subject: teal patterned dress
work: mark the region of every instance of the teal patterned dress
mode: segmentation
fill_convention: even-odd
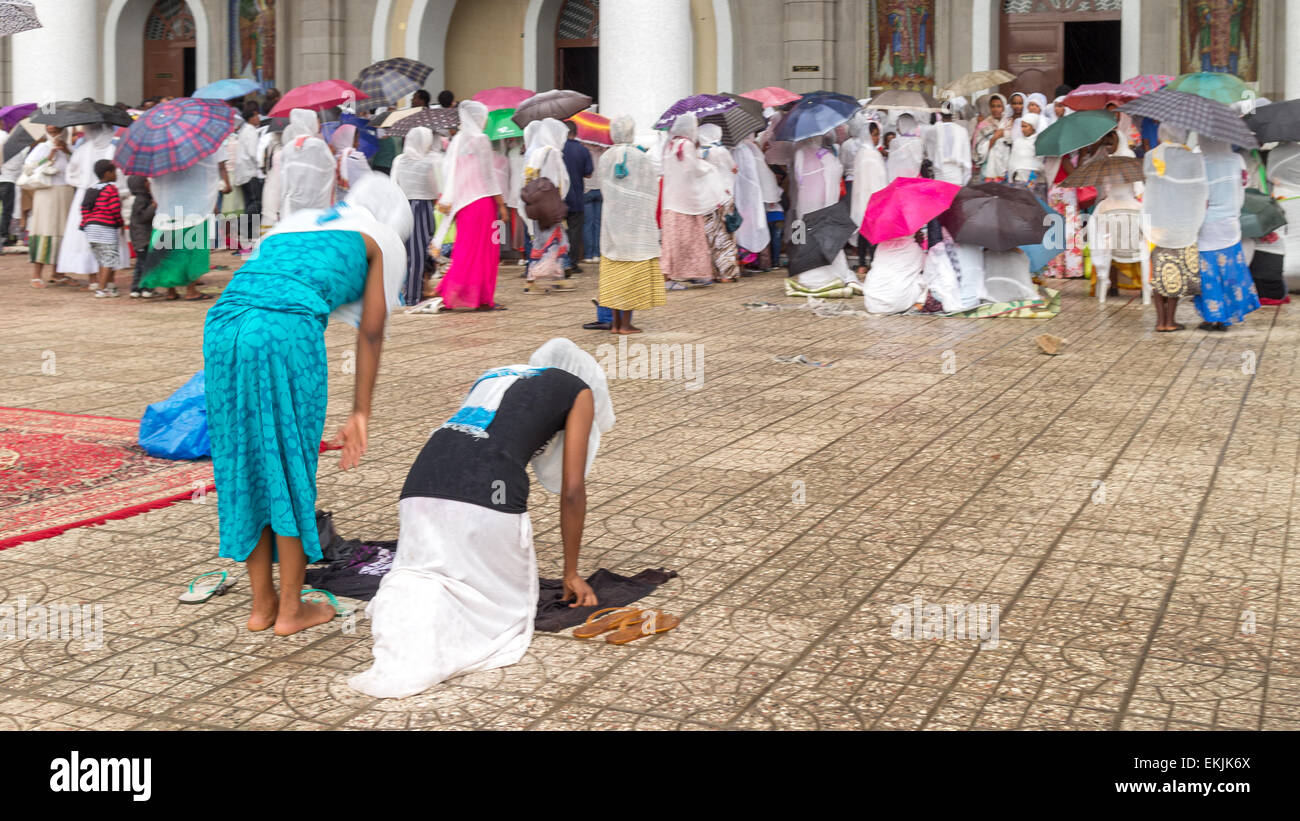
[[[218,501],[221,557],[245,562],[267,524],[277,535],[300,538],[309,561],[321,560],[315,517],[317,463],[327,407],[328,373],[324,334],[331,310],[362,298],[369,269],[363,235],[350,231],[316,231],[270,235],[262,242],[256,255],[242,266],[207,315],[204,332],[206,399]]]

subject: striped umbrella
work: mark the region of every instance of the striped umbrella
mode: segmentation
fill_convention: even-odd
[[[732,98],[722,95],[701,94],[681,99],[672,105],[655,123],[654,128],[661,130],[669,130],[678,117],[688,113],[694,113],[698,120],[712,114],[718,114],[738,106],[737,102]]]
[[[756,101],[740,98],[744,102],[719,114],[709,114],[700,119],[701,124],[709,123],[719,125],[722,130],[722,142],[728,148],[736,146],[747,137],[755,133],[766,129],[767,123],[761,112],[755,114],[747,104],[757,105]]]
[[[570,118],[578,127],[577,138],[581,141],[595,144],[608,146],[613,144],[610,132],[610,119],[595,112],[589,111],[582,111]]]
[[[1142,182],[1144,178],[1143,162],[1135,157],[1105,156],[1085,162],[1059,184],[1063,187],[1075,188],[1092,186],[1099,187],[1106,183],[1127,183]]]
[[[1175,79],[1173,75],[1151,74],[1136,76],[1125,81],[1122,85],[1136,92],[1140,95],[1150,94],[1166,86]]]
[[[1143,95],[1126,85],[1111,83],[1094,83],[1081,85],[1069,93],[1063,101],[1065,106],[1076,111],[1097,110],[1104,109],[1108,103],[1122,104]]]
[[[1240,117],[1227,105],[1202,96],[1166,88],[1151,94],[1145,95],[1121,106],[1120,110],[1127,113],[1150,118],[1160,122],[1184,127],[1209,138],[1227,141],[1244,148],[1259,148],[1259,142]]]
[[[420,88],[433,70],[431,66],[409,58],[400,57],[379,61],[362,69],[353,84],[368,97],[367,106],[372,107],[380,105],[392,106],[400,99]]]
[[[220,149],[227,137],[236,130],[240,122],[237,112],[225,102],[205,99],[177,98],[151,108],[131,124],[119,142],[114,159],[115,164],[125,173],[153,177],[189,168]]]

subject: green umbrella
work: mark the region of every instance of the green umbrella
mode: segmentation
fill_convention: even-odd
[[[1240,224],[1243,237],[1260,238],[1288,223],[1283,208],[1269,196],[1255,189],[1246,189],[1244,201],[1240,216]]]
[[[1036,140],[1036,154],[1040,156],[1062,156],[1093,144],[1118,126],[1116,117],[1108,111],[1100,110],[1091,110],[1072,113],[1059,119],[1040,133]]]
[[[516,110],[512,108],[492,110],[488,114],[485,132],[493,141],[514,137],[523,137],[524,133],[512,119]]]
[[[1227,73],[1205,72],[1182,74],[1168,85],[1167,88],[1204,97],[1228,105],[1255,97],[1253,92],[1239,77]]]

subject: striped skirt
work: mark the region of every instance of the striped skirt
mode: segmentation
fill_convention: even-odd
[[[657,258],[632,262],[612,260],[602,256],[600,260],[598,291],[598,301],[601,307],[622,311],[644,310],[665,305],[666,301],[663,275]]]
[[[706,234],[708,238],[713,265],[713,270],[716,278],[723,280],[735,279],[740,275],[737,257],[737,244],[734,234],[727,230],[724,216],[716,210],[706,216]],[[724,209],[722,213],[730,212],[731,208],[730,202]]]

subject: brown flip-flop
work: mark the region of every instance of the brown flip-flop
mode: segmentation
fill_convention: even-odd
[[[674,628],[680,624],[680,619],[669,614],[654,610],[642,610],[636,623],[629,623],[606,637],[606,642],[611,644],[622,645],[644,637],[666,632]]]
[[[609,631],[625,627],[630,624],[638,623],[643,619],[640,609],[625,607],[614,607],[598,610],[590,615],[585,624],[581,625],[574,629],[572,635],[579,638],[591,638]],[[601,618],[601,614],[608,614]]]

